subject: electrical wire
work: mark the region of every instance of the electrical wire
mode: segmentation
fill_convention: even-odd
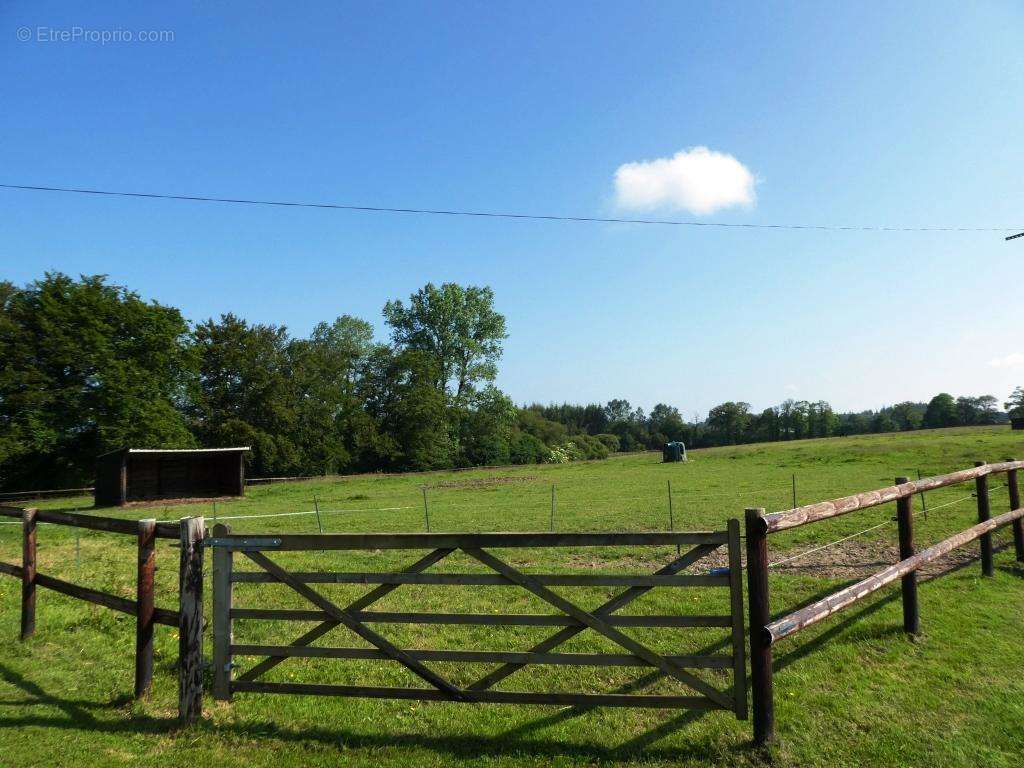
[[[637,219],[585,216],[554,215],[403,207],[393,207],[347,204],[218,197],[202,195],[183,195],[164,193],[136,192],[82,188],[0,183],[0,188],[21,191],[38,191],[103,196],[267,206],[339,210],[359,212],[406,214],[546,221],[724,228],[794,230],[884,232],[1017,232],[1021,227],[907,226],[826,225],[717,222],[664,219]]]
[[[768,565],[769,568],[773,568],[828,548],[865,534],[882,527],[893,524],[891,519],[878,524],[828,543],[780,560]]]

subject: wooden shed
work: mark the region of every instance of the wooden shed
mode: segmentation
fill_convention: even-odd
[[[144,449],[124,448],[98,456],[94,489],[95,505],[100,506],[122,505],[130,501],[176,498],[201,498],[244,495],[245,475],[244,457],[249,447],[204,449]]]

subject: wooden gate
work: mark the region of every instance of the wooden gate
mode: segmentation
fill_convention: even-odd
[[[739,531],[738,521],[731,519],[725,532],[365,534],[252,536],[232,535],[224,525],[217,526],[205,545],[213,547],[214,619],[214,698],[225,700],[240,692],[328,695],[458,702],[642,707],[728,710],[746,720],[746,685]],[[598,667],[646,667],[686,686],[685,695],[519,691],[496,690],[496,684],[528,665],[568,665]],[[493,586],[522,588],[555,609],[558,613],[532,614],[392,612],[367,610],[404,584]],[[377,623],[549,626],[556,630],[523,652],[467,650],[430,650],[399,648],[369,625]],[[672,560],[653,574],[529,574],[493,552],[499,549],[629,547],[632,555],[655,556],[650,547],[676,546]],[[389,687],[267,681],[262,676],[288,658],[366,659],[397,662],[425,682],[425,687]],[[277,552],[428,550],[399,572],[291,572],[281,566]],[[729,611],[719,615],[622,615],[618,611],[655,588],[709,588],[729,589]],[[683,655],[659,653],[619,628],[656,628],[720,627],[732,630],[720,645],[730,652]],[[319,622],[287,645],[233,644],[233,622],[243,620]],[[232,584],[284,584],[311,604],[305,609],[239,607],[232,604]],[[625,587],[594,609],[586,609],[549,589],[562,586]],[[467,685],[457,685],[427,665],[433,661],[498,665]],[[588,629],[617,644],[623,653],[564,653],[556,648]],[[455,552],[462,552],[488,569],[477,573],[440,573],[427,570]],[[375,584],[359,598],[339,605],[311,584]],[[368,647],[323,647],[312,643],[337,627],[345,627],[368,643]],[[681,573],[726,545],[729,567],[702,568],[700,573]],[[261,657],[235,676],[236,657]],[[259,569],[234,570],[241,555]],[[706,677],[730,679],[731,687],[714,686]],[[702,677],[689,670],[721,670]]]

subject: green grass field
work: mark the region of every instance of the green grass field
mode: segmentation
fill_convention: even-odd
[[[750,726],[727,713],[447,704],[240,694],[229,705],[207,701],[207,717],[199,726],[176,728],[175,636],[171,628],[157,627],[157,671],[152,695],[142,703],[131,701],[134,619],[40,589],[36,636],[24,645],[17,641],[20,583],[0,575],[0,766],[217,764],[226,766],[587,765],[759,765],[765,759],[749,750]],[[693,451],[687,464],[662,464],[656,454],[620,456],[601,462],[393,476],[364,476],[251,487],[245,500],[218,501],[215,514],[238,532],[317,532],[316,515],[258,516],[313,511],[315,495],[325,531],[423,531],[425,487],[432,531],[547,530],[571,531],[668,529],[668,484],[671,480],[675,529],[719,530],[746,507],[789,508],[795,473],[800,504],[891,484],[896,475],[936,474],[1012,456],[1024,457],[1021,435],[1003,427],[947,430]],[[776,703],[780,742],[772,756],[779,765],[1015,766],[1024,764],[1024,677],[1018,670],[1024,626],[1024,573],[1006,550],[998,554],[996,578],[983,580],[976,562],[921,585],[922,637],[915,643],[902,636],[898,589],[890,589],[780,644],[777,650]],[[40,525],[39,571],[129,597],[134,595],[134,546],[125,537]],[[542,605],[517,589],[405,586],[377,606],[382,610],[465,612],[546,612]],[[649,572],[670,560],[674,548],[520,551],[507,555],[517,566],[537,571]],[[523,650],[551,629],[382,625],[380,631],[404,647]],[[394,663],[292,659],[271,671],[268,680],[415,686],[409,674]],[[615,691],[644,673],[636,668],[530,667],[507,680],[507,689]],[[915,502],[918,546],[923,547],[975,522],[971,485],[929,493],[927,520]],[[893,516],[892,504],[771,538],[773,560],[861,531]],[[796,562],[772,574],[772,602],[777,613],[847,582]],[[634,604],[636,613],[725,613],[723,589],[657,589]],[[409,563],[417,553],[279,554],[281,564],[311,570],[383,570]],[[886,525],[808,560],[818,566],[863,554],[865,572],[880,569],[879,558],[895,540],[895,526]],[[659,650],[688,653],[721,645],[728,630],[628,630]],[[235,642],[286,644],[310,625],[298,623],[236,622]],[[238,585],[235,603],[247,607],[308,607],[281,586]],[[169,541],[158,546],[158,605],[173,607],[177,560]],[[104,511],[131,518],[203,515],[212,524],[213,504],[205,503]],[[0,524],[0,561],[20,561],[20,528]],[[588,607],[614,590],[570,587],[556,590]],[[614,648],[587,632],[560,650],[599,652]],[[49,500],[38,507],[91,509],[91,499]],[[319,587],[338,600],[363,594],[364,586]],[[1008,509],[1005,488],[992,480],[992,513]],[[321,645],[363,645],[338,628]],[[472,671],[438,663],[434,668],[463,682]],[[642,692],[684,692],[661,680]],[[469,570],[467,559],[454,559],[444,569]],[[709,670],[707,679],[724,688],[728,681]]]

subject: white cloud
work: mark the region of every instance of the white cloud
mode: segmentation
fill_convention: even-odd
[[[1024,353],[1014,352],[1002,357],[994,358],[989,361],[989,366],[996,368],[1016,368],[1024,366]]]
[[[615,185],[618,206],[631,209],[647,209],[665,207],[683,209],[699,215],[706,215],[727,207],[753,205],[756,199],[754,188],[756,180],[752,172],[732,155],[713,151],[702,145],[678,152],[673,157],[622,164],[615,173]]]

